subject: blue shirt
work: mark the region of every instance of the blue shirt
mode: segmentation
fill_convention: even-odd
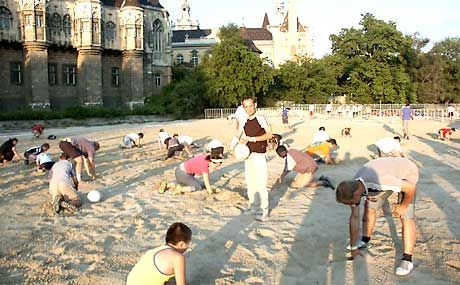
[[[413,111],[411,107],[409,106],[405,106],[401,109],[402,113],[402,120],[410,120],[412,115],[413,115]]]

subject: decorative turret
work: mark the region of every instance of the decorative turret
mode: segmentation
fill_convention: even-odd
[[[183,0],[182,4],[181,5],[181,15],[179,19],[178,18],[177,23],[175,27],[176,30],[197,30],[199,25],[197,21],[191,19],[190,12],[190,6],[187,1],[188,0]]]

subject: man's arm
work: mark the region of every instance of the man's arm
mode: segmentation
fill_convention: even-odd
[[[182,254],[178,253],[174,260],[174,273],[175,277],[176,285],[186,285],[186,273],[185,258]]]
[[[357,205],[352,205],[350,206],[351,210],[349,221],[350,244],[352,248],[351,254],[351,258],[353,258],[361,254],[359,249],[353,249],[353,247],[357,245],[358,240],[359,236],[359,231],[360,227],[359,222],[359,206]]]
[[[76,177],[74,176],[72,176],[72,179],[74,183],[75,187],[75,188],[78,192],[78,181]]]
[[[403,181],[403,183],[401,187],[401,191],[404,195],[403,194],[403,199],[400,204],[398,204],[394,205],[393,209],[393,213],[397,216],[401,217],[405,214],[410,203],[412,202],[416,192],[416,187],[415,185],[405,181]]]
[[[213,194],[213,190],[212,190],[209,178],[209,174],[205,172],[203,173],[202,174],[203,180],[207,191],[209,195],[210,194]]]

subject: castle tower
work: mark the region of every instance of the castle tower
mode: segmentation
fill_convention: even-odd
[[[75,45],[78,51],[77,63],[78,77],[78,85],[81,103],[90,106],[103,105],[102,96],[102,62],[101,29],[102,5],[99,0],[77,0],[75,4]]]
[[[26,79],[24,83],[26,87],[26,101],[30,107],[38,109],[50,107],[50,102],[48,86],[48,57],[45,20],[46,0],[18,0],[18,13],[21,24],[21,32],[24,45],[24,68]]]
[[[284,2],[280,0],[275,0],[275,19],[273,24],[276,26],[278,26],[282,24],[285,14]]]
[[[190,16],[190,6],[187,0],[183,0],[182,4],[181,5],[181,15],[179,19],[178,18],[177,23],[175,27],[176,30],[196,30],[199,26],[197,21],[192,20]]]
[[[120,10],[121,33],[122,39],[121,45],[123,50],[122,54],[122,73],[123,91],[124,95],[122,99],[127,106],[132,107],[135,105],[143,105],[144,101],[143,86],[144,74],[143,57],[144,53],[143,24],[144,11],[140,4],[139,0],[125,0],[125,1]]]
[[[297,1],[295,0],[289,0],[288,9],[288,42],[289,58],[294,59],[297,53],[298,39],[298,27],[297,6]]]

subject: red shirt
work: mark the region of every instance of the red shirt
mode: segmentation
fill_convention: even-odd
[[[209,175],[209,165],[210,161],[206,159],[207,155],[205,154],[200,154],[202,155],[197,155],[191,159],[188,160],[184,162],[184,166],[187,173],[189,174],[196,175],[194,174],[200,175],[203,173],[208,173]]]
[[[443,128],[441,129],[442,133],[444,139],[446,136],[446,134],[452,135],[452,129],[450,128]]]

